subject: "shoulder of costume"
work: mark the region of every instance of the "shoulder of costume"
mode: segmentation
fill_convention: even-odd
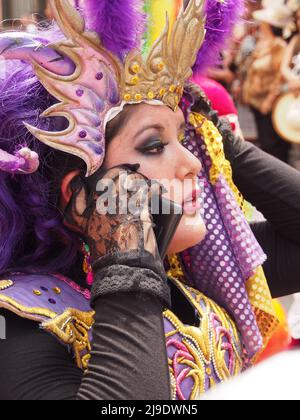
[[[54,319],[66,312],[69,308],[82,312],[90,312],[90,292],[81,288],[74,282],[60,275],[34,274],[26,274],[16,273],[4,278],[0,278],[0,307],[10,311],[21,317],[29,319],[41,323]]]
[[[40,324],[41,328],[54,336],[63,344],[72,349],[76,360],[77,366],[82,369],[86,369],[90,358],[92,329],[94,321],[94,313],[91,309],[90,304],[90,292],[81,288],[74,282],[60,275],[28,274],[13,274],[6,278],[0,278],[0,307],[12,312],[23,318],[32,320]]]

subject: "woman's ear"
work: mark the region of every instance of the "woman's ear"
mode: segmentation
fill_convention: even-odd
[[[63,179],[61,185],[61,194],[60,207],[62,211],[64,211],[69,203],[72,197],[73,191],[72,193],[71,185],[72,181],[80,174],[80,170],[74,170],[66,175]]]

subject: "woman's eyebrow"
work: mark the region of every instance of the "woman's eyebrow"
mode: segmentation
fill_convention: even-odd
[[[165,129],[165,127],[163,125],[159,124],[151,124],[143,126],[140,130],[139,130],[135,133],[134,137],[137,137],[144,132],[150,129],[155,129],[159,131],[164,131]],[[181,131],[185,129],[186,127],[186,122],[184,121],[180,124],[179,131]]]
[[[159,131],[164,131],[165,129],[165,127],[159,124],[148,124],[150,125],[146,125],[139,130],[137,132],[134,136],[135,137],[137,137],[145,131],[149,130],[150,129],[155,129]]]

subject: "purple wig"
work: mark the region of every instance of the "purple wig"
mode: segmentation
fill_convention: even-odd
[[[39,126],[43,129],[51,130],[56,128],[55,124],[61,124],[65,122],[45,119],[40,120],[40,114],[54,103],[54,99],[44,89],[35,76],[31,66],[19,61],[9,61],[5,62],[6,75],[4,79],[0,79],[0,95],[1,99],[0,114],[0,148],[6,152],[13,154],[22,147],[28,147],[39,154],[41,163],[39,170],[34,174],[22,176],[14,175],[0,171],[0,274],[11,271],[41,270],[45,272],[59,272],[67,274],[78,258],[78,237],[63,225],[62,218],[58,208],[59,190],[62,174],[82,165],[81,160],[60,152],[55,151],[34,138],[24,126],[24,122]],[[42,33],[43,38],[53,41],[59,38],[59,32],[54,28]],[[59,175],[56,171],[56,167],[61,167],[62,171]]]

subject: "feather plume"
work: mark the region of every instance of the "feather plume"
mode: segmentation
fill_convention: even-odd
[[[143,1],[139,0],[82,0],[79,3],[80,7],[82,8],[88,30],[95,31],[99,35],[104,47],[113,53],[121,59],[131,50],[137,47],[140,48],[141,40],[145,30],[145,26],[146,18],[143,12]]]
[[[209,68],[214,66],[219,61],[220,53],[225,46],[233,31],[234,27],[242,18],[245,8],[245,0],[207,0],[206,9],[206,13],[207,17],[206,22],[206,35],[205,40],[199,52],[194,68],[194,74],[204,73]]]

